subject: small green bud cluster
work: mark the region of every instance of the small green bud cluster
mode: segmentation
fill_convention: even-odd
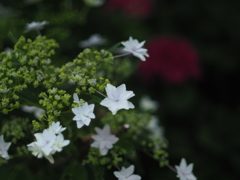
[[[102,123],[110,124],[112,128],[113,129],[118,130],[127,125],[126,129],[127,133],[122,135],[121,138],[123,140],[128,141],[131,139],[143,150],[147,152],[149,153],[147,154],[152,154],[152,156],[155,160],[159,161],[160,165],[163,166],[168,164],[167,158],[168,154],[165,149],[167,148],[167,144],[165,140],[158,137],[158,138],[151,136],[146,128],[148,125],[151,119],[151,115],[147,113],[139,113],[138,111],[134,110],[130,110],[126,111],[120,111],[114,116],[114,120],[110,113],[108,113],[101,119]]]
[[[98,67],[100,71],[98,72],[97,76],[103,76],[106,78],[111,79],[111,82],[114,84],[118,84],[118,83],[123,81],[133,73],[135,69],[132,67],[135,67],[133,63],[134,63],[133,61],[129,61],[129,59],[122,59],[119,61],[114,61],[114,63],[113,64],[105,63],[100,63]]]
[[[102,156],[99,151],[99,150],[95,148],[91,148],[88,153],[87,157],[83,162],[83,164],[87,164],[90,163],[94,165],[101,165],[105,166],[109,169],[110,169],[114,166],[118,165],[119,163],[123,161],[123,156],[126,155],[127,152],[126,152],[125,148],[115,145],[109,152],[107,156]]]
[[[23,118],[19,117],[17,118],[15,117],[9,120],[4,120],[3,118],[4,123],[1,130],[1,134],[5,134],[7,137],[11,137],[12,138],[12,142],[15,143],[17,142],[17,140],[24,138],[28,132],[28,131],[32,129],[32,126],[28,118]]]
[[[48,78],[48,72],[52,72],[53,66],[50,66],[51,61],[49,57],[54,54],[54,48],[58,47],[57,43],[53,40],[49,40],[44,37],[38,36],[34,41],[20,37],[19,41],[16,44],[13,51],[8,55],[4,52],[0,54],[1,63],[0,64],[0,76],[4,78],[0,78],[0,108],[2,112],[6,114],[12,110],[20,107],[19,96],[22,91],[27,88],[29,84],[33,85],[35,88],[41,84],[46,84],[46,87],[48,87],[46,82],[51,83],[51,78]]]
[[[62,82],[69,82],[75,84],[79,87],[77,91],[77,93],[84,92],[89,93],[93,93],[97,90],[99,91],[103,91],[108,83],[110,83],[111,82],[107,79],[102,78],[104,77],[97,77],[97,65],[103,62],[112,63],[113,59],[113,57],[111,53],[104,50],[98,51],[93,51],[89,49],[85,49],[84,51],[80,53],[76,59],[71,62],[70,62],[63,66],[59,69],[59,77]]]
[[[45,116],[40,117],[40,120],[47,120],[49,125],[54,121],[56,120],[59,115],[60,117],[61,112],[64,107],[68,107],[70,106],[70,102],[69,100],[71,97],[71,95],[66,93],[67,92],[63,90],[59,90],[56,88],[52,88],[47,91],[47,93],[45,92],[40,93],[39,97],[43,99],[39,100],[39,104],[46,110],[45,115]],[[34,124],[36,127],[36,123],[34,120]]]

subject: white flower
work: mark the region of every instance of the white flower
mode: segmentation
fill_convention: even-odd
[[[42,21],[44,22],[33,22],[29,23],[26,25],[26,29],[25,32],[27,32],[33,30],[39,30],[43,29],[43,27],[47,24],[49,23],[46,21]]]
[[[92,6],[96,7],[100,6],[104,4],[105,0],[84,0],[84,1],[88,6]]]
[[[178,176],[180,180],[197,180],[197,178],[193,175],[192,171],[193,169],[193,165],[192,163],[187,166],[186,160],[183,158],[182,158],[179,166],[175,166],[175,167],[177,171],[177,178]]]
[[[149,96],[143,96],[140,100],[140,108],[145,111],[149,111],[154,112],[157,110],[159,105],[157,101],[153,101],[152,98],[151,100]]]
[[[158,123],[159,119],[155,116],[152,116],[150,121],[147,127],[151,132],[155,138],[163,138],[164,129],[158,125]]]
[[[106,107],[111,111],[114,116],[118,110],[122,109],[126,109],[126,110],[135,108],[134,107],[134,105],[130,102],[127,100],[130,98],[136,95],[132,92],[134,91],[126,91],[126,87],[125,84],[123,84],[116,88],[116,87],[110,84],[107,84],[107,85],[106,89],[105,89],[107,93],[107,97],[100,103],[101,105]]]
[[[44,133],[37,133],[33,136],[35,136],[37,141],[36,144],[39,148],[40,147],[43,153],[48,156],[49,155],[52,153],[53,149],[54,148],[52,148],[55,142],[56,136],[54,133],[46,129],[42,132]]]
[[[6,142],[4,141],[4,137],[2,134],[0,137],[0,155],[2,158],[9,159],[9,157],[8,152],[7,152],[11,144],[10,142]]]
[[[38,157],[39,158],[45,157],[47,159],[52,163],[54,163],[54,160],[52,156],[55,152],[60,152],[64,146],[66,146],[71,142],[68,140],[64,140],[64,136],[60,133],[67,128],[62,128],[62,127],[59,122],[55,123],[53,121],[53,124],[47,129],[46,129],[41,133],[35,133],[34,136],[36,137],[36,141],[31,143],[27,145],[28,147],[28,149],[30,152],[31,150],[33,155]]]
[[[61,134],[61,132],[63,132],[66,128],[65,127],[63,128],[60,124],[60,122],[55,122],[57,123],[53,122],[52,123],[49,127],[49,131],[53,132],[55,134]]]
[[[102,128],[104,129],[101,129],[97,127],[95,129],[97,133],[97,135],[93,135],[92,137],[95,141],[91,144],[91,147],[99,148],[100,152],[102,155],[106,155],[109,149],[111,149],[113,146],[118,140],[118,139],[115,135],[111,135],[110,132],[110,126],[108,125],[106,125]]]
[[[41,148],[42,147],[40,147],[35,143],[37,142],[33,142],[27,145],[28,146],[28,150],[33,152],[31,153],[35,156],[37,156],[37,158],[42,158],[43,156],[47,159],[52,163],[54,163],[54,158],[53,160],[52,154],[47,155],[45,154],[44,153]]]
[[[118,179],[119,180],[141,180],[141,177],[138,175],[133,174],[134,170],[134,165],[129,166],[128,168],[122,167],[121,171],[115,171],[114,174]]]
[[[2,93],[6,93],[9,92],[10,89],[0,89],[1,94]]]
[[[85,48],[95,46],[101,45],[105,43],[106,41],[106,39],[102,38],[103,37],[98,34],[94,34],[90,36],[89,39],[85,40],[79,42],[79,47],[81,48]]]
[[[143,61],[144,61],[147,59],[143,56],[149,57],[148,52],[147,54],[147,49],[141,47],[144,45],[145,41],[144,41],[140,43],[139,42],[139,41],[135,39],[134,40],[131,36],[128,41],[124,42],[122,42],[122,44],[125,48],[123,50],[131,53],[135,56],[142,60]]]
[[[73,99],[74,101],[72,102],[79,104],[83,104],[84,102],[85,101],[80,101],[78,96],[75,92],[73,95]]]
[[[63,147],[68,145],[70,142],[69,140],[64,140],[64,136],[61,134],[60,134],[56,137],[55,142],[53,148],[54,150],[58,152],[62,151],[62,149]]]
[[[42,109],[38,107],[34,106],[30,106],[24,105],[26,106],[22,106],[22,110],[25,112],[32,113],[34,113],[34,116],[39,119],[39,118],[45,111]]]
[[[94,106],[94,104],[88,105],[88,104],[86,101],[83,106],[74,108],[72,108],[72,110],[75,115],[73,119],[74,120],[77,122],[77,127],[80,128],[85,125],[89,126],[88,125],[90,124],[91,119],[94,119],[95,118],[95,114],[93,112],[95,104]]]

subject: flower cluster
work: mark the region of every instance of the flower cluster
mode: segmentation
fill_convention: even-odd
[[[31,143],[27,145],[30,152],[31,150],[33,155],[39,157],[37,158],[42,158],[43,156],[47,159],[52,163],[54,163],[54,160],[52,156],[54,153],[62,151],[62,148],[68,145],[71,142],[68,140],[64,140],[64,135],[63,137],[62,132],[67,128],[63,128],[60,124],[59,122],[53,122],[51,126],[50,125],[48,129],[43,130],[43,132],[34,134],[35,137],[37,141]]]
[[[54,41],[48,40],[44,37],[38,36],[35,41],[27,40],[22,37],[10,53],[1,53],[0,56],[3,60],[1,63],[0,74],[7,77],[0,80],[0,106],[5,114],[14,109],[21,107],[23,111],[33,113],[38,120],[32,121],[33,129],[38,130],[46,126],[46,122],[51,125],[41,132],[33,134],[37,140],[25,146],[31,153],[38,158],[45,157],[50,163],[54,163],[53,154],[62,151],[63,147],[68,146],[71,140],[65,140],[62,133],[66,128],[61,126],[57,118],[66,120],[66,124],[76,120],[78,130],[75,126],[68,126],[71,136],[74,137],[74,132],[78,131],[75,136],[83,140],[83,145],[87,141],[85,150],[90,148],[88,155],[90,162],[97,164],[106,165],[109,169],[114,166],[118,167],[118,163],[125,161],[124,155],[128,153],[124,146],[123,143],[117,143],[120,139],[129,143],[133,142],[142,149],[151,151],[153,158],[159,161],[161,166],[168,164],[167,157],[167,153],[165,152],[166,144],[162,139],[162,130],[158,125],[158,119],[148,113],[156,111],[158,107],[158,103],[147,97],[143,97],[140,106],[145,113],[140,113],[135,110],[127,111],[118,111],[122,109],[128,110],[136,107],[128,100],[135,96],[134,92],[127,90],[125,83],[117,87],[111,85],[109,80],[100,76],[97,71],[101,63],[106,63],[111,64],[116,57],[125,56],[131,54],[144,62],[149,55],[146,48],[142,48],[146,41],[140,42],[130,36],[129,40],[121,43],[124,47],[125,54],[114,56],[109,52],[104,50],[98,51],[93,51],[86,49],[75,59],[59,68],[51,64],[50,55],[54,54],[53,48],[58,46]],[[122,167],[122,169],[114,172],[115,177],[121,180],[141,180],[141,176],[134,174],[134,165],[130,165],[128,168]],[[192,163],[188,167],[184,158],[179,165],[181,166],[176,166],[178,177],[182,180],[197,180],[192,173]],[[19,139],[14,136],[23,137],[25,129],[20,127],[20,125],[13,127],[18,129],[15,134],[11,133],[12,126],[22,119],[16,120],[6,125],[3,132],[13,137],[11,142],[15,143]],[[8,150],[11,144],[10,142],[5,142],[2,134],[0,137],[0,156],[5,159],[9,159]],[[103,42],[100,37],[96,36],[87,41],[79,43],[80,47],[93,46],[102,44]],[[48,22],[44,21],[41,23],[34,22],[27,25],[27,31],[34,30],[39,31]],[[24,97],[16,104],[12,104],[13,101],[18,100],[21,95],[28,94],[30,88],[35,88],[36,92],[33,92],[34,97],[29,100]],[[112,113],[106,112],[103,107],[98,109],[98,105],[90,104],[83,99],[79,99],[79,95],[85,99],[91,98],[90,102],[96,102],[101,105],[108,108]],[[101,5],[105,1],[84,1],[90,5]],[[94,125],[103,123],[103,128],[95,127],[96,134],[91,134]],[[71,95],[67,91],[75,92],[73,95],[73,103],[70,102]],[[21,125],[24,126],[29,119],[21,121]],[[35,104],[39,107],[31,106],[25,106],[25,104]],[[96,122],[91,123],[91,120],[96,118]],[[98,98],[99,94],[106,98]],[[81,128],[84,126],[90,126],[90,128]],[[20,154],[24,149],[19,148]],[[101,93],[105,89],[106,95]],[[142,134],[142,130],[149,134]],[[99,110],[96,115],[93,112]],[[31,127],[24,127],[29,130]],[[35,101],[38,96],[39,101]],[[85,137],[81,136],[86,133]],[[125,136],[120,136],[124,133]]]

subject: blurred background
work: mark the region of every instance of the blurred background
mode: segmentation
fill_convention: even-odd
[[[50,38],[54,38],[60,44],[54,63],[61,64],[71,60],[83,49],[79,46],[79,42],[87,39],[93,34],[99,34],[108,41],[101,48],[107,48],[118,42],[128,40],[129,36],[140,41],[146,41],[145,46],[148,50],[150,56],[145,62],[132,58],[135,70],[128,79],[124,80],[128,88],[136,93],[135,104],[140,96],[149,95],[153,100],[157,100],[160,105],[156,114],[165,130],[165,136],[169,144],[168,152],[171,165],[179,165],[181,158],[184,157],[188,163],[194,163],[193,171],[197,178],[201,180],[215,179],[222,180],[230,179],[235,180],[240,179],[240,135],[239,131],[240,125],[240,88],[237,84],[240,78],[240,2],[232,0],[222,1],[204,0],[200,1],[184,0],[107,0],[101,7],[94,7],[86,6],[83,0],[11,0],[5,1],[1,0],[0,5],[0,50],[5,51],[12,48],[17,39],[22,35],[31,38],[35,38],[37,34],[33,31],[24,34],[26,24],[35,21],[41,22],[45,20],[50,23],[40,32]],[[177,175],[167,168],[160,168],[156,162],[142,154],[142,159],[145,169],[143,179],[157,180],[162,179],[175,180]]]

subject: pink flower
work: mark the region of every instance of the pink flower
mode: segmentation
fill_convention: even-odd
[[[109,0],[107,4],[108,9],[111,10],[120,10],[128,16],[144,18],[149,16],[151,14],[152,8],[152,1],[150,0]]]
[[[151,81],[157,77],[161,78],[169,82],[177,83],[181,83],[187,80],[189,77],[198,78],[200,74],[198,57],[196,52],[189,42],[182,38],[160,37],[155,38],[146,45],[149,55],[150,56],[146,62],[140,62],[139,67],[139,72],[141,77],[146,81]]]

